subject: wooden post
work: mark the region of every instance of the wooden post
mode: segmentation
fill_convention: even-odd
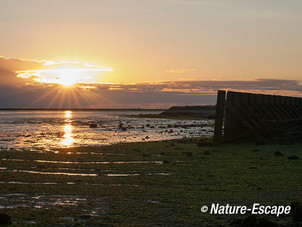
[[[229,107],[230,106],[226,105],[225,113],[224,128],[224,140],[229,140],[231,137],[231,131],[233,126],[232,117],[232,112]],[[232,101],[232,95],[235,93],[231,91],[228,91],[227,94],[226,104],[230,103],[231,105]]]
[[[294,97],[290,97],[290,107],[294,116],[296,119],[300,118],[301,114],[300,116],[299,110],[295,104],[295,99]]]
[[[290,112],[286,109],[288,108],[284,108],[284,106],[282,104],[283,97],[281,96],[274,96],[275,98],[275,104],[276,106],[282,113],[283,118],[285,119],[291,116]]]
[[[286,108],[290,113],[290,117],[289,119],[293,118],[293,119],[297,118],[298,114],[295,113],[294,105],[293,107],[292,104],[292,98],[288,96],[283,97],[285,98]]]
[[[257,105],[257,94],[252,94],[252,93],[248,95],[248,104],[254,109],[255,109],[256,112],[260,118],[264,118],[265,116],[260,108],[260,105]]]
[[[225,94],[225,91],[218,91],[217,99],[215,124],[214,141],[218,142],[224,139],[224,141],[228,141],[252,134],[256,136],[264,136],[264,137],[273,135],[270,125],[271,121],[287,120],[296,119],[300,119],[302,115],[302,98],[289,97],[285,96],[271,95],[254,94],[230,91]],[[222,127],[224,121],[224,134],[222,137]],[[225,107],[225,113],[223,112]],[[223,121],[223,115],[225,116]]]
[[[216,111],[215,118],[214,135],[214,142],[221,142],[223,138],[222,135],[222,127],[223,123],[224,113],[225,97],[226,91],[220,90],[218,90],[217,96]]]
[[[256,103],[258,103],[254,106],[257,106],[261,111],[265,119],[271,119],[273,118],[272,114],[268,111],[267,110],[267,109],[264,103],[264,98],[262,94],[257,94],[256,97]]]
[[[295,101],[295,106],[297,109],[299,114],[299,118],[301,118],[302,116],[302,107],[299,102],[300,102],[300,98],[297,98],[296,96]]]
[[[224,125],[224,140],[228,141],[239,135],[242,131],[242,124],[238,119],[237,115],[233,113],[235,113],[234,109],[232,105],[234,101],[239,100],[239,102],[241,101],[241,97],[242,93],[240,92],[227,91],[226,108]]]

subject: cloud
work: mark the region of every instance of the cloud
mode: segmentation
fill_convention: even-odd
[[[4,69],[5,70],[14,72],[18,71],[29,70],[35,70],[42,69],[45,61],[28,60],[24,59],[14,58],[11,59],[0,56],[0,69]]]
[[[216,104],[216,98],[217,90],[227,90],[282,95],[295,96],[302,97],[302,88],[301,81],[293,80],[257,79],[246,81],[204,81],[200,80],[188,81],[174,81],[152,82],[129,84],[105,83],[92,82],[78,83],[72,88],[67,89],[55,83],[45,83],[34,80],[34,74],[30,74],[29,78],[18,78],[16,72],[21,71],[31,71],[44,69],[46,61],[37,61],[17,59],[7,59],[0,56],[0,108],[167,108],[173,105],[193,105]],[[54,65],[61,65],[70,64],[70,62],[61,62],[57,63],[49,62],[46,67],[54,67]],[[97,66],[85,65],[89,68],[97,68]],[[84,63],[74,63],[74,65],[79,65]]]
[[[0,57],[0,70],[2,79],[0,81],[3,81],[2,85],[8,86],[9,85],[14,86],[18,86],[30,84],[41,83],[54,83],[65,84],[73,82],[72,84],[79,82],[86,82],[91,81],[98,72],[113,71],[113,69],[109,67],[104,67],[83,62],[71,61],[62,61],[58,62],[41,60],[41,61],[34,60],[18,59],[9,59],[4,57]]]
[[[197,70],[193,68],[191,69],[170,69],[165,72],[171,73],[175,73],[180,74],[189,72],[193,72]]]
[[[7,87],[21,86],[31,82],[31,80],[25,79],[23,80],[19,78],[17,78],[17,74],[16,72],[20,70],[33,69],[40,69],[42,65],[42,64],[36,61],[25,60],[19,59],[10,59],[3,57],[0,56],[0,87],[9,86]]]
[[[284,94],[293,94],[298,96],[302,96],[302,87],[300,81],[294,80],[287,80],[265,79],[258,79],[247,81],[203,81],[199,80],[191,81],[176,81],[154,82],[147,83],[127,84],[95,84],[94,86],[96,90],[122,90],[126,92],[141,93],[151,92],[156,93],[175,93],[183,95],[197,95],[212,94],[216,94],[217,90],[226,90],[243,91],[255,93]]]
[[[3,108],[100,108],[166,108],[175,105],[196,105],[215,104],[217,91],[219,89],[257,93],[261,93],[281,95],[302,96],[302,87],[299,81],[287,80],[258,79],[250,81],[171,81],[152,83],[124,84],[95,83],[91,84],[87,83],[79,84],[75,87],[71,89],[63,89],[59,85],[51,84],[37,84],[11,88],[5,87],[1,88],[0,93],[0,107]]]

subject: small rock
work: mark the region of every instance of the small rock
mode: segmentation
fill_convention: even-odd
[[[99,126],[95,123],[93,123],[88,126],[91,128],[97,128]]]
[[[276,151],[274,154],[274,156],[284,156],[284,154],[279,151]]]
[[[81,215],[80,218],[86,220],[91,218],[93,216],[89,215]]]
[[[200,140],[197,144],[198,147],[206,147],[213,146],[213,143],[208,141]]]
[[[62,132],[58,132],[57,135],[57,137],[62,138],[64,135],[64,133]]]
[[[262,220],[261,218],[256,226],[257,227],[279,227],[279,224],[276,223],[271,221],[264,218],[262,218]]]
[[[193,153],[191,152],[181,152],[184,154],[188,157],[192,157],[193,155]]]
[[[289,142],[280,142],[280,145],[291,145],[291,143]]]
[[[294,201],[290,203],[291,211],[292,214],[297,207],[302,207],[302,203],[298,201]]]
[[[230,222],[230,225],[232,226],[236,225],[234,226],[241,226],[242,221],[243,220],[239,218],[237,219],[236,219]]]
[[[0,213],[0,225],[5,225],[12,224],[11,217],[8,215],[4,213]]]
[[[210,151],[209,150],[205,150],[203,154],[206,155],[210,155]]]
[[[302,222],[302,203],[300,202],[294,201],[296,202],[291,202],[290,207],[291,205],[291,211],[293,219],[293,221],[298,222]]]
[[[254,227],[257,223],[257,217],[254,215],[249,215],[249,216],[243,219],[241,224],[244,226],[250,227]]]
[[[255,143],[255,146],[259,146],[266,145],[266,141],[263,139],[257,139]]]
[[[295,155],[288,156],[288,159],[291,160],[298,160],[299,158],[299,157]]]

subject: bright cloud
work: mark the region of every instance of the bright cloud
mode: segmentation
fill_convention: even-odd
[[[92,65],[87,63],[79,62],[64,61],[58,62],[50,61],[46,61],[42,64],[45,66],[45,69],[34,70],[16,71],[18,79],[19,78],[33,79],[35,82],[46,83],[55,83],[60,84],[64,86],[71,86],[77,83],[94,82],[96,73],[97,72],[113,71],[113,69],[109,67],[103,67],[96,65]]]

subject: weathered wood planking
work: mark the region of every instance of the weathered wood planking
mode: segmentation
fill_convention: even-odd
[[[221,141],[223,140],[223,136],[222,132],[223,128],[224,108],[225,99],[226,93],[226,91],[218,90],[216,107],[215,126],[214,131],[216,132],[214,135],[214,141]]]
[[[242,135],[248,135],[265,137],[270,135],[270,128],[267,122],[272,121],[299,119],[302,117],[302,98],[285,96],[260,94],[245,93],[241,92],[228,91],[226,97],[226,91],[219,90],[217,96],[216,113],[214,135],[214,141],[218,142],[231,140],[239,137]]]

